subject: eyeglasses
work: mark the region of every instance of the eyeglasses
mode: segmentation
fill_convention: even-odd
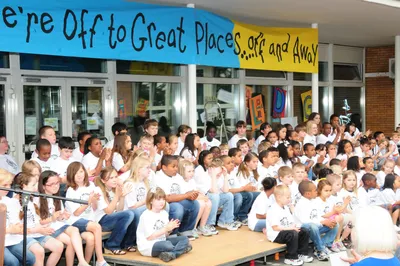
[[[60,182],[55,182],[57,183],[50,183],[45,185],[48,186],[50,187],[53,186],[59,186],[60,184]]]
[[[0,143],[3,143],[8,144],[8,141],[6,140],[2,140],[4,141],[0,141]]]

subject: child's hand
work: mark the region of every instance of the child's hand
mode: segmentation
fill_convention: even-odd
[[[63,220],[68,220],[70,218],[71,214],[65,210],[64,211],[62,214]]]
[[[165,226],[167,227],[165,227],[168,232],[174,230],[174,229],[179,227],[180,225],[180,221],[177,219],[173,220],[173,219]]]
[[[54,212],[51,219],[52,219],[52,222],[58,221],[60,220],[61,212],[62,211],[57,211],[55,212]]]
[[[342,168],[343,169],[347,167],[347,160],[343,159],[342,159],[340,163],[340,165]]]
[[[198,148],[202,148],[199,150],[207,150],[207,144],[206,143],[202,143],[204,144]]]
[[[350,196],[346,196],[348,197],[344,198],[344,204],[346,205],[350,203],[351,201],[351,197]]]
[[[54,233],[56,231],[53,228],[49,227],[42,227],[39,229],[39,233],[43,235],[50,235]]]
[[[6,231],[7,233],[12,234],[22,234],[23,232],[23,225],[20,223],[16,224],[13,224],[9,225]]]
[[[123,187],[122,196],[124,197],[128,194],[133,190],[133,184],[130,182],[126,183]]]
[[[325,160],[325,156],[321,155],[319,156],[318,157],[317,162],[320,163],[321,163]]]
[[[150,158],[154,158],[158,151],[158,150],[157,146],[154,145],[154,146],[150,148],[149,155]]]
[[[118,199],[122,196],[122,192],[123,188],[121,185],[117,185],[115,191],[115,195],[117,199],[118,197]]]
[[[248,141],[248,144],[250,149],[253,148],[255,140],[253,137],[252,139]]]
[[[93,169],[87,169],[88,176],[90,177],[94,175],[95,171],[95,169],[91,170]]]

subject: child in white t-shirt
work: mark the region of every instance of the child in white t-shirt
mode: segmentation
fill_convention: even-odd
[[[309,234],[307,230],[300,227],[300,224],[296,224],[293,216],[287,206],[291,203],[290,191],[288,187],[284,185],[279,185],[275,188],[274,193],[276,202],[271,207],[268,211],[267,222],[266,221],[268,239],[273,242],[287,245],[287,253],[285,257],[284,263],[288,265],[303,265],[304,261],[308,263],[313,261],[312,257],[308,256],[308,250]]]
[[[152,188],[148,193],[146,200],[146,204],[147,210],[144,211],[140,218],[137,234],[137,239],[138,249],[141,255],[146,256],[157,257],[166,262],[173,260],[183,254],[190,252],[193,249],[187,237],[183,236],[169,237],[168,236],[172,231],[180,226],[180,221],[176,219],[169,220],[168,214],[165,210],[166,202],[166,194],[161,188],[157,187],[158,188]],[[171,246],[173,247],[171,251]]]
[[[307,174],[305,170],[305,166],[303,164],[299,163],[295,163],[292,168],[293,181],[291,185],[289,186],[291,193],[292,205],[296,207],[297,202],[301,199],[301,195],[298,188],[300,183],[304,180],[308,180]]]
[[[180,155],[182,150],[184,146],[185,140],[187,135],[191,133],[192,131],[191,127],[190,127],[186,125],[181,125],[178,127],[177,134],[177,138],[178,136],[177,142],[177,146],[175,151],[176,152],[171,154],[175,155]]]
[[[9,149],[8,141],[7,140],[5,136],[0,136],[0,168],[5,169],[9,172],[15,175],[19,173],[20,172],[20,168],[13,157],[7,153]]]
[[[389,159],[387,159],[383,164],[381,169],[376,175],[377,180],[377,184],[380,188],[383,187],[385,180],[386,175],[391,174],[393,173],[395,165],[395,163],[393,160]]]
[[[261,142],[267,138],[265,137],[269,134],[268,133],[272,131],[271,125],[268,123],[266,122],[261,124],[259,130],[260,128],[260,135],[256,140],[253,147],[252,151],[257,154],[258,154],[258,147]]]
[[[161,135],[157,135],[155,136],[154,137],[154,145],[155,145],[157,149],[157,153],[155,155],[154,160],[153,162],[156,167],[156,170],[159,170],[161,167],[160,163],[165,150],[167,149],[168,145],[168,144],[166,141],[166,137]]]
[[[209,230],[206,226],[207,221],[211,210],[212,204],[208,197],[203,193],[199,193],[199,194],[196,200],[199,204],[199,210],[194,230],[193,231],[194,236],[200,234],[204,236],[211,236],[215,234]],[[187,160],[179,160],[179,169],[178,173],[182,176],[185,182],[182,185],[181,189],[182,189],[181,193],[184,193],[196,190],[196,183],[194,179],[193,180],[194,174],[194,164]]]
[[[287,166],[283,166],[279,168],[278,173],[278,184],[283,184],[290,188],[292,184],[294,179],[293,176],[293,172],[291,168]]]
[[[216,146],[218,146],[222,143],[217,139],[215,138],[217,133],[217,128],[213,123],[209,122],[208,122],[206,130],[206,133],[204,137],[200,139],[201,144],[203,148],[203,150],[210,150],[210,148]]]
[[[96,137],[91,137],[86,140],[85,145],[85,154],[82,160],[82,163],[88,173],[90,181],[93,181],[95,176],[98,176],[103,168],[111,165],[111,160],[112,150],[108,148],[103,149],[102,144],[100,139]]]
[[[196,134],[191,133],[186,136],[183,149],[181,151],[180,156],[187,160],[191,161],[193,164],[198,165],[199,152],[201,151],[201,146],[200,137]]]
[[[396,176],[392,174],[388,174],[385,178],[385,180],[384,184],[382,188],[381,197],[382,202],[386,205],[387,205],[391,206],[390,210],[395,230],[400,233],[400,229],[396,224],[399,218],[400,210],[400,200],[396,200],[396,192],[400,187],[400,176]]]
[[[41,139],[45,139],[49,141],[51,146],[51,156],[49,156],[53,159],[56,159],[59,155],[59,151],[58,146],[56,143],[56,134],[54,129],[50,126],[42,126],[39,130],[38,132],[40,140]],[[32,155],[31,159],[38,157],[37,148],[36,146],[36,150],[32,153]]]
[[[390,149],[392,152],[391,157],[392,155],[393,160],[397,160],[397,159],[399,156],[398,146],[400,143],[400,134],[398,132],[394,132],[392,135],[392,137],[389,143]]]
[[[237,148],[241,150],[242,154],[242,158],[243,158],[248,154],[250,149],[249,146],[248,141],[244,139],[240,139],[237,143]]]
[[[127,125],[121,122],[116,122],[112,127],[111,129],[114,136],[116,136],[122,133],[127,133]],[[105,148],[109,149],[113,149],[114,145],[114,139],[111,140],[106,143]]]
[[[36,161],[41,167],[41,171],[51,170],[51,165],[55,164],[54,163],[54,159],[51,156],[51,146],[50,142],[46,139],[39,139],[36,143],[36,151],[38,156],[30,160]]]
[[[347,208],[347,213],[351,213],[355,210],[360,206],[358,198],[358,192],[357,177],[354,171],[350,170],[343,172],[343,179],[342,177],[343,187],[338,194],[338,196],[339,200],[343,201],[348,195],[351,199],[349,204]]]
[[[72,155],[75,161],[81,162],[83,158],[84,154],[84,149],[86,140],[91,137],[91,135],[90,133],[85,131],[86,132],[81,132],[79,133],[77,138],[78,142],[78,147],[75,148]]]
[[[274,147],[271,147],[259,153],[258,157],[259,161],[261,164],[257,169],[259,177],[259,182],[261,182],[263,178],[268,177],[273,177],[277,179],[278,179],[278,170],[279,164],[278,166],[279,158],[279,153],[278,149]]]
[[[250,230],[257,232],[264,232],[266,227],[267,212],[273,203],[274,199],[273,192],[274,194],[274,189],[277,183],[275,178],[269,177],[265,177],[261,183],[263,187],[263,192],[260,193],[255,200],[248,215],[248,226]]]
[[[220,150],[220,156],[227,155],[229,154],[229,145],[225,143],[224,143],[219,146]]]
[[[132,153],[131,155],[132,143],[131,138],[130,136],[123,133],[117,135],[114,140],[114,146],[112,152],[112,166],[121,174],[129,171],[131,166],[131,159]]]
[[[245,121],[239,120],[236,124],[236,133],[228,142],[229,147],[231,148],[235,148],[237,147],[237,143],[240,139],[244,139],[247,140],[246,135],[246,128],[247,126]],[[255,140],[251,140],[248,145],[252,148],[254,141]]]

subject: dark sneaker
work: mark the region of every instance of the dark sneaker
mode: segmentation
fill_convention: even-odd
[[[315,250],[314,255],[319,261],[328,261],[328,256],[325,252],[321,251],[316,251]]]
[[[184,249],[184,254],[188,253],[193,249],[191,244],[187,244],[189,245]]]
[[[161,253],[160,253],[159,257],[162,261],[167,262],[171,261],[172,260],[176,259],[176,257],[174,253],[170,252],[163,252]]]

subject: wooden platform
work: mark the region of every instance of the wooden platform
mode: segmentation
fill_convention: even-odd
[[[235,265],[266,256],[274,254],[285,250],[286,246],[269,242],[263,234],[250,231],[246,225],[237,231],[220,230],[218,235],[210,237],[203,237],[191,242],[193,249],[190,253],[183,255],[177,259],[167,263],[162,262],[160,259],[141,256],[139,252],[129,253],[125,255],[105,255],[104,257],[110,265],[114,264],[131,265],[141,265],[145,266],[152,265],[195,265],[202,266],[225,265]]]

